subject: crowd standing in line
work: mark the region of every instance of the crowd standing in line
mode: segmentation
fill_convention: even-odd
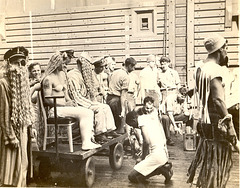
[[[187,91],[185,87],[181,87],[180,79],[177,71],[169,67],[171,60],[165,56],[151,54],[147,56],[147,66],[139,72],[139,76],[134,73],[137,62],[133,57],[126,58],[121,69],[115,70],[116,63],[115,59],[109,56],[101,57],[93,60],[87,52],[82,52],[79,57],[74,57],[74,51],[69,49],[61,50],[52,55],[42,77],[41,72],[41,67],[39,63],[32,63],[28,66],[29,80],[27,73],[27,61],[28,51],[23,47],[18,47],[7,51],[4,57],[7,63],[5,69],[1,68],[0,80],[1,92],[1,101],[0,156],[0,185],[25,186],[28,168],[27,149],[27,127],[33,125],[32,135],[37,141],[37,150],[42,148],[43,127],[38,112],[38,92],[42,90],[44,96],[61,95],[65,97],[57,100],[57,110],[60,117],[70,116],[78,119],[83,150],[98,148],[112,137],[117,137],[127,132],[130,144],[135,144],[130,141],[132,136],[137,137],[139,156],[134,167],[128,177],[131,182],[145,184],[150,177],[162,174],[165,178],[165,183],[169,182],[173,174],[172,165],[169,161],[167,147],[175,145],[170,136],[170,126],[173,125],[175,133],[182,133],[175,121],[181,121],[188,126],[192,126],[193,122],[190,115],[186,99]],[[197,69],[195,78],[196,84],[193,94],[199,93],[198,105],[200,114],[197,128],[201,138],[198,147],[195,158],[189,168],[189,183],[195,182],[193,178],[197,179],[197,185],[204,187],[225,187],[229,176],[229,172],[232,166],[231,157],[232,144],[238,151],[239,125],[239,101],[234,101],[233,87],[236,82],[236,77],[231,77],[228,69],[226,48],[227,44],[226,40],[217,34],[205,40],[205,46],[208,52],[208,57],[202,67]],[[215,171],[207,169],[203,162],[209,159],[204,155],[214,155],[209,161],[213,166],[217,157],[222,161],[227,161],[227,166],[214,167]],[[211,147],[215,150],[221,150],[229,157],[218,156],[213,152],[205,151],[206,147]],[[45,103],[50,107],[49,114],[53,116],[53,100],[44,98]],[[6,159],[10,155],[15,156],[9,161],[17,165],[8,172],[10,162]],[[76,62],[77,68],[67,71],[67,64]],[[136,105],[136,98],[140,98],[141,106]],[[202,169],[202,173],[196,174],[198,168]],[[216,181],[216,176],[223,177]],[[25,106],[24,110],[19,106]],[[22,113],[26,114],[23,119]]]

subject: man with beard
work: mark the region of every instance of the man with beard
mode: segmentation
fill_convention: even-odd
[[[5,72],[1,72],[0,85],[0,131],[0,185],[5,186],[9,186],[26,187],[26,180],[28,169],[28,165],[27,144],[28,138],[27,129],[29,125],[32,125],[32,115],[30,111],[31,106],[30,99],[30,91],[26,63],[28,59],[28,50],[23,47],[16,47],[7,51],[4,56],[4,60],[7,62]]]
[[[207,37],[204,42],[204,46],[209,54],[202,67],[197,68],[195,79],[196,83],[196,90],[198,93],[199,100],[198,108],[200,116],[197,128],[200,135],[200,139],[195,156],[188,171],[189,177],[187,182],[192,183],[196,177],[197,180],[196,187],[217,187],[221,188],[226,187],[232,165],[232,159],[231,144],[239,151],[239,143],[236,137],[236,133],[233,126],[232,119],[232,115],[228,113],[225,100],[225,80],[227,79],[224,75],[224,66],[228,60],[226,51],[227,47],[227,42],[223,37],[217,34],[212,34]]]

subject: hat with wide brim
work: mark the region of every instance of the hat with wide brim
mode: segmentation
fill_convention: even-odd
[[[27,58],[29,53],[27,49],[26,48],[22,46],[18,46],[8,50],[4,55],[4,60],[5,60],[12,61],[10,60],[20,57],[18,58],[22,58],[26,59]]]
[[[206,49],[208,52],[208,54],[211,54],[215,52],[221,48],[226,43],[226,39],[220,35],[216,33],[214,33],[209,35],[205,38],[204,43],[204,45]]]

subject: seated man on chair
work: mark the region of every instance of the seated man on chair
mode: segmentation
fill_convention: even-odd
[[[115,137],[119,136],[121,136],[114,131],[116,129],[114,120],[112,112],[109,106],[109,105],[102,103],[98,102],[96,99],[92,101],[88,97],[87,99],[88,92],[86,83],[84,79],[84,78],[87,79],[82,75],[85,75],[87,70],[86,69],[86,65],[83,64],[90,64],[91,60],[89,56],[87,58],[86,52],[83,52],[77,61],[77,69],[73,69],[71,70],[67,73],[69,86],[69,92],[71,99],[73,99],[77,104],[77,105],[90,109],[95,112],[95,140],[100,143],[106,142],[107,140],[107,136]]]
[[[163,125],[167,141],[167,145],[173,146],[174,144],[170,137],[170,125],[172,124],[174,128],[174,130],[180,133],[181,135],[181,131],[180,128],[176,125],[176,121],[182,121],[188,125],[192,125],[192,120],[193,119],[189,120],[189,116],[190,114],[188,110],[187,105],[186,99],[187,89],[184,87],[183,87],[179,89],[179,93],[177,94],[172,94],[167,96],[163,105],[164,109],[163,108],[162,121]]]
[[[93,119],[94,115],[92,110],[78,106],[77,107],[69,97],[67,90],[67,80],[66,75],[63,70],[66,69],[66,60],[70,60],[66,53],[59,53],[61,54],[56,53],[51,57],[46,69],[45,74],[42,81],[43,91],[43,96],[63,96],[65,97],[57,100],[57,116],[64,117],[68,116],[76,118],[78,120],[80,128],[82,144],[82,149],[85,150],[93,149],[101,147],[101,145],[97,144],[92,141],[93,133]],[[53,107],[53,103],[53,99],[45,99],[45,102],[48,106]],[[48,112],[53,115],[53,108]]]

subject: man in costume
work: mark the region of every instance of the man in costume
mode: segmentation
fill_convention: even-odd
[[[197,68],[196,75],[195,73],[196,88],[199,98],[199,105],[198,103],[200,117],[197,129],[200,135],[200,139],[195,156],[188,171],[189,175],[188,182],[191,183],[195,182],[197,187],[209,188],[211,187],[218,188],[222,188],[226,187],[232,165],[232,155],[231,144],[239,151],[237,147],[238,143],[232,121],[232,116],[228,112],[226,106],[224,92],[226,86],[224,82],[224,71],[223,67],[228,60],[226,51],[227,47],[226,40],[221,36],[217,34],[212,34],[207,37],[204,42],[204,46],[209,54],[202,67]],[[194,178],[196,175],[196,183]]]
[[[114,132],[115,131],[112,131],[116,129],[114,120],[112,112],[108,104],[101,103],[97,101],[98,100],[92,101],[86,97],[88,92],[86,84],[89,80],[84,81],[83,75],[85,74],[86,66],[85,64],[90,64],[91,60],[90,56],[84,52],[82,52],[77,62],[77,69],[73,69],[71,70],[67,73],[69,85],[69,92],[71,99],[75,101],[78,105],[89,109],[95,112],[94,115],[95,130],[94,128],[95,136],[95,140],[100,143],[107,141],[107,136],[115,136],[113,137],[120,136]],[[85,69],[82,68],[84,67]]]
[[[52,96],[56,95],[65,97],[57,100],[57,115],[60,117],[65,117],[69,116],[78,119],[82,143],[82,149],[85,150],[93,149],[101,147],[101,145],[94,143],[92,139],[93,137],[93,112],[89,109],[76,105],[73,100],[70,99],[68,92],[68,86],[66,74],[64,71],[66,70],[66,64],[69,58],[66,53],[54,53],[50,59],[46,69],[42,80],[43,92],[43,96]],[[45,102],[48,106],[53,107],[53,99],[46,99],[45,97]],[[53,108],[49,109],[49,115],[53,115]]]
[[[27,151],[28,137],[27,129],[33,123],[31,111],[30,93],[29,82],[26,65],[28,58],[28,50],[23,47],[16,47],[7,51],[4,56],[4,60],[7,62],[5,72],[3,72],[4,68],[2,67],[1,75],[0,80],[0,96],[1,100],[0,105],[0,164],[0,185],[7,186],[26,187],[26,181],[29,163]]]

